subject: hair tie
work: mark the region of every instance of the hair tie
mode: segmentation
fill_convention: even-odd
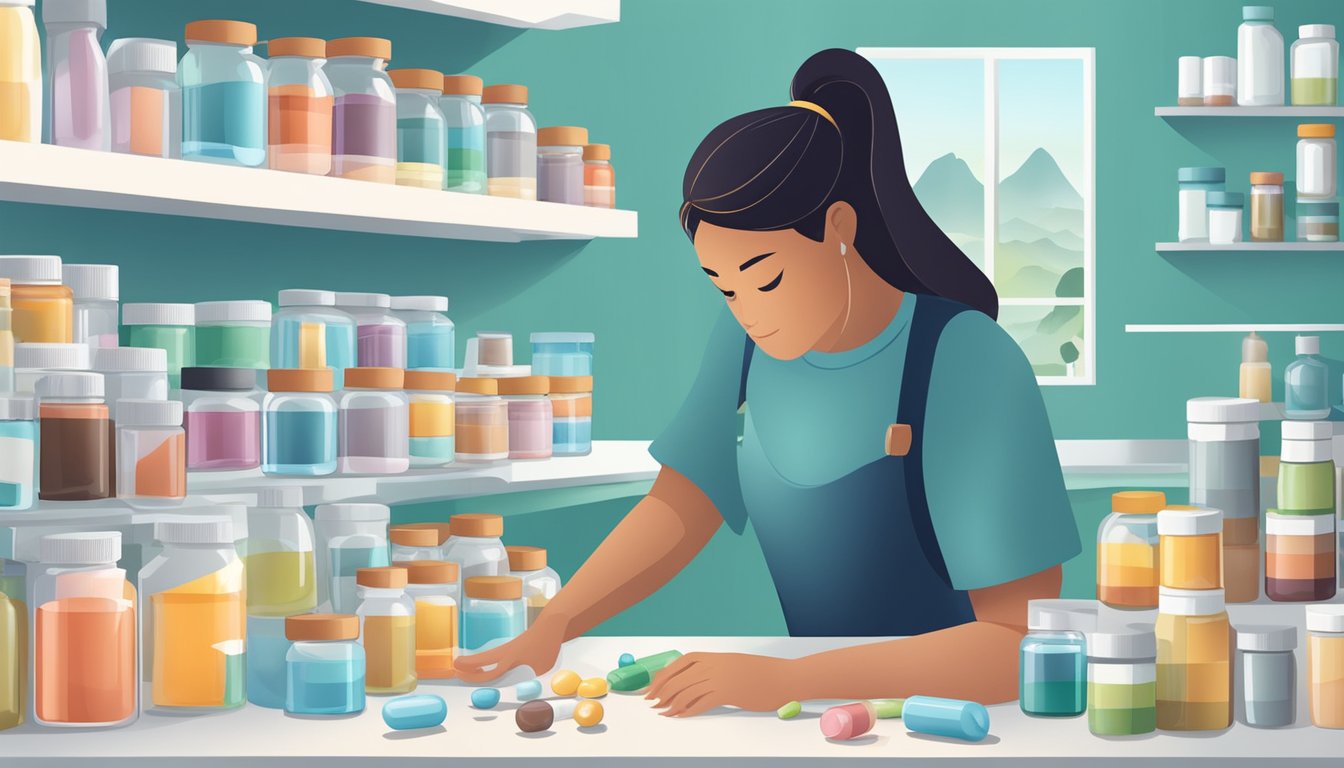
[[[810,101],[800,100],[794,100],[789,103],[788,106],[803,108],[814,112],[822,117],[834,127],[838,129],[838,125],[830,113],[819,105]]]

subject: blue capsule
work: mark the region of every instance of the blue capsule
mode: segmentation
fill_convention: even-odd
[[[989,713],[983,705],[974,702],[923,696],[911,696],[905,700],[902,715],[904,723],[908,729],[915,732],[976,742],[985,738],[989,730]]]
[[[515,688],[515,694],[518,701],[524,702],[539,698],[542,694],[542,682],[538,679],[534,679],[518,684]]]
[[[624,653],[619,658],[618,663],[618,667],[626,667],[634,665],[636,660],[632,654],[628,653]]]
[[[447,714],[447,705],[440,696],[428,694],[416,694],[395,698],[386,702],[382,709],[382,716],[386,725],[395,730],[406,730],[437,727],[443,723]]]
[[[479,688],[472,691],[470,698],[471,704],[474,708],[481,709],[492,709],[499,703],[501,696],[500,691],[495,688]]]

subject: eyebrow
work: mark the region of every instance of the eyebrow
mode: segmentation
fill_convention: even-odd
[[[741,272],[746,270],[752,266],[766,259],[774,254],[774,252],[769,252],[754,257],[741,264],[739,267],[739,271]]]

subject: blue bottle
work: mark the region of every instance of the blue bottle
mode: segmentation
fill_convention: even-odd
[[[359,623],[355,616],[347,614],[307,614],[288,617],[286,621],[286,635],[293,643],[286,656],[286,692],[284,708],[287,713],[311,715],[334,715],[361,712],[365,706],[365,683],[366,659],[363,647],[358,643]]]
[[[25,510],[31,508],[37,495],[39,458],[37,410],[33,397],[0,397],[0,510]]]
[[[1329,417],[1330,409],[1327,394],[1328,366],[1317,357],[1320,351],[1319,336],[1297,336],[1295,342],[1297,358],[1285,368],[1285,414],[1289,419],[1308,420],[1321,420]]]
[[[1078,620],[1071,614],[1064,601],[1034,600],[1029,602],[1028,632],[1020,645],[1020,707],[1025,714],[1040,717],[1071,717],[1080,715],[1086,710],[1086,647],[1084,634],[1076,629]]]

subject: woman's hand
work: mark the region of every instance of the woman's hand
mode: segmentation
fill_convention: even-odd
[[[777,709],[794,698],[790,691],[796,660],[741,654],[691,653],[679,658],[656,675],[645,698],[657,701],[654,707],[664,709],[663,716],[682,717],[697,715],[720,706],[732,706],[751,711],[768,711]]]
[[[497,678],[514,668],[526,665],[539,675],[552,668],[557,660],[560,648],[565,639],[567,621],[557,616],[548,617],[544,612],[538,618],[535,624],[515,639],[493,649],[456,659],[455,666],[459,679],[469,683],[483,683]]]

